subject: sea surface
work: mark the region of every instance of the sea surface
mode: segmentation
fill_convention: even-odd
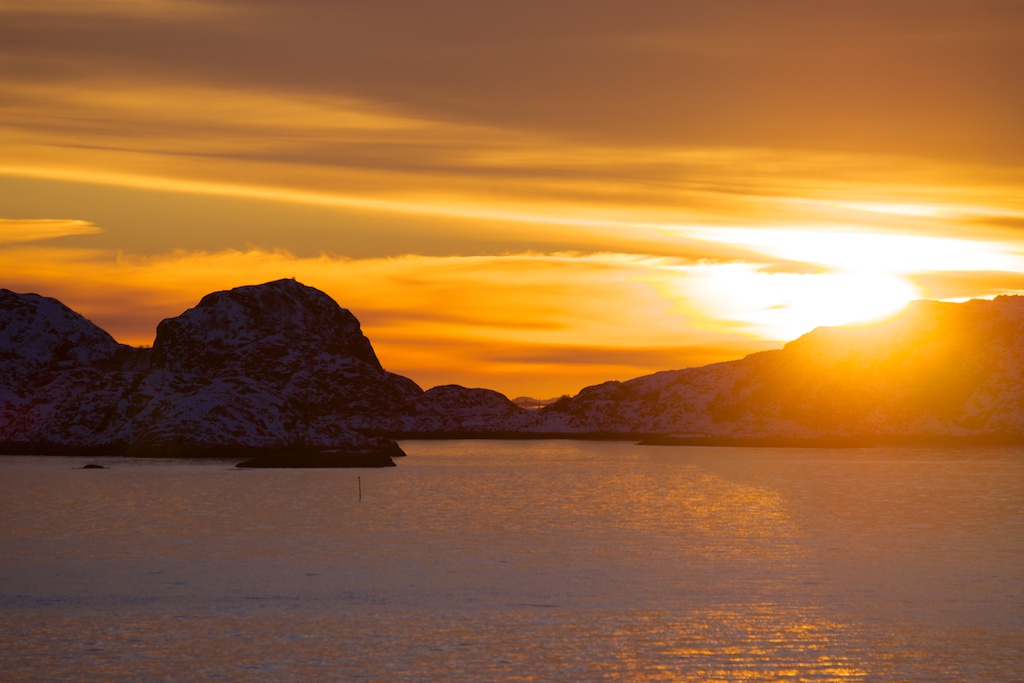
[[[408,441],[398,467],[378,470],[234,470],[232,462],[104,458],[0,457],[0,678],[4,681],[636,681],[1024,681],[1024,450],[1007,448],[951,449],[927,448],[827,449],[643,447],[625,443],[568,441]],[[90,461],[104,464],[105,470],[78,469]]]

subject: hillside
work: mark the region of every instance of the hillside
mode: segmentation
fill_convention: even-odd
[[[422,391],[413,383],[383,370],[354,316],[319,291],[288,279],[208,295],[194,308],[159,324],[153,349],[133,349],[118,344],[106,334],[53,299],[0,291],[0,451],[11,453],[118,453],[135,455],[226,456],[333,449],[356,453],[402,454],[393,440],[363,435],[350,427],[356,415],[370,414],[386,417]]]
[[[603,431],[737,439],[797,441],[834,438],[869,441],[955,437],[995,440],[1024,438],[1024,297],[1000,297],[992,301],[976,300],[961,304],[919,301],[894,320],[868,327],[819,328],[778,350],[754,354],[739,360],[702,367],[662,372],[624,382],[610,382],[584,389],[576,397],[546,409],[546,428],[586,432]]]
[[[182,456],[228,456],[331,451],[401,455],[394,437],[531,437],[544,436],[653,437],[715,443],[858,443],[958,439],[968,442],[1024,441],[1024,296],[963,303],[917,302],[897,318],[876,326],[819,328],[778,350],[754,354],[739,360],[592,386],[543,408],[525,410],[495,391],[448,385],[424,391],[410,379],[385,371],[355,317],[324,293],[289,279],[209,294],[193,308],[160,323],[152,350],[120,346],[107,333],[54,299],[0,290],[0,453],[97,453]]]

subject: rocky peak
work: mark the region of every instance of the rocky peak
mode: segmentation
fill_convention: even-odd
[[[117,354],[121,346],[107,333],[57,300],[33,294],[19,294],[0,288],[0,358],[25,365],[50,364],[92,365],[109,360]]]
[[[324,293],[289,279],[209,294],[195,307],[160,324],[153,350],[137,350],[117,344],[110,336],[53,299],[0,291],[0,452],[33,453],[75,453],[94,452],[178,456],[240,455],[274,453],[315,453],[326,449],[354,453],[401,454],[389,439],[364,435],[355,428],[372,429],[376,421],[405,412],[407,402],[423,392],[413,382],[383,371],[356,318]]]
[[[380,372],[381,367],[368,339],[362,334],[358,319],[323,292],[289,279],[259,285],[242,287],[213,293],[204,297],[197,306],[159,324],[153,351],[154,364],[174,372],[207,375],[242,370],[272,372],[275,365],[293,370],[305,363],[313,363],[319,357],[343,357],[361,362]]]

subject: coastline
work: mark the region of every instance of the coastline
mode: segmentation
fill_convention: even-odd
[[[381,434],[373,432],[372,436],[385,436],[400,444],[404,441],[530,441],[553,440],[595,442],[631,442],[641,446],[773,448],[830,448],[941,447],[978,448],[995,446],[1024,447],[1024,435],[1005,433],[977,435],[835,435],[802,438],[782,437],[681,436],[661,434],[603,432],[570,433],[562,432],[460,432],[444,431],[419,433],[411,432]],[[308,458],[320,453],[322,449],[302,448],[283,448],[219,447],[180,450],[161,448],[144,452],[130,451],[123,445],[74,447],[66,445],[57,446],[0,444],[0,456],[106,457],[195,459],[200,460],[228,460],[288,457]],[[389,457],[405,457],[400,449],[388,452]]]

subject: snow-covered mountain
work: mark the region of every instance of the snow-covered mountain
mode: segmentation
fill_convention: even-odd
[[[412,381],[384,370],[355,317],[322,292],[289,279],[209,294],[194,308],[159,324],[153,349],[128,348],[54,299],[0,290],[0,453],[115,453],[155,455],[231,455],[338,450],[353,453],[402,454],[391,438],[422,436],[656,435],[772,442],[833,439],[872,440],[950,437],[1024,440],[1024,296],[958,304],[918,302],[893,321],[874,327],[819,328],[778,350],[755,354],[739,360],[596,385],[540,409],[525,410],[495,391],[441,385],[425,392]]]
[[[393,417],[409,400],[423,393],[413,382],[383,370],[354,316],[321,292],[291,280],[209,294],[196,307],[159,324],[154,348],[143,350],[120,346],[102,330],[53,299],[0,291],[0,448],[7,453],[102,452],[154,455],[236,455],[269,452],[338,449],[355,453],[402,454],[394,441],[353,430],[359,416]]]
[[[467,388],[456,385],[443,385],[428,390],[408,404],[405,412],[396,420],[389,420],[375,425],[378,430],[394,435],[417,436],[483,436],[531,431],[538,424],[531,412],[516,405],[504,395],[492,390],[476,388]]]
[[[547,430],[649,434],[671,434],[690,437],[789,441],[835,439],[859,442],[957,437],[972,440],[1024,440],[1024,297],[999,297],[994,300],[974,300],[963,304],[917,301],[900,316],[879,326],[819,328],[777,350],[754,354],[739,360],[702,367],[662,372],[624,382],[609,382],[582,390],[577,396],[544,409]]]

